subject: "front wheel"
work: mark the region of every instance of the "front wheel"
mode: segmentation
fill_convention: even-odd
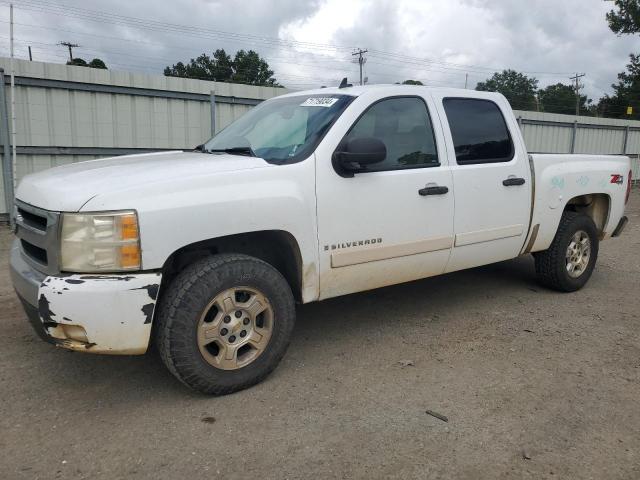
[[[166,366],[181,382],[202,393],[218,395],[231,393],[251,386],[261,381],[276,367],[287,349],[295,322],[295,308],[292,292],[285,278],[272,266],[256,258],[235,254],[224,254],[205,258],[188,266],[173,280],[161,299],[157,322],[157,347]]]
[[[598,253],[599,245],[597,230],[593,220],[587,215],[569,211],[564,211],[555,237],[549,248],[545,251],[534,254],[536,272],[539,282],[545,286],[557,290],[567,292],[575,291],[583,287],[589,279],[594,269]]]

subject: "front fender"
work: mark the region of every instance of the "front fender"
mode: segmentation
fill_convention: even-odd
[[[268,230],[278,230],[290,233],[298,244],[302,260],[302,294],[304,303],[316,299],[318,294],[318,257],[316,223],[315,179],[314,156],[296,164],[220,173],[199,178],[180,179],[160,185],[155,184],[112,194],[96,196],[83,207],[83,211],[126,209],[134,209],[138,212],[142,254],[142,263],[145,270],[161,269],[172,253],[188,245],[215,238]]]

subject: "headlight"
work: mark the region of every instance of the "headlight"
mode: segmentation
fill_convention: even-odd
[[[137,216],[134,211],[87,214],[63,213],[62,219],[60,260],[61,270],[71,272],[91,272],[137,270],[141,269],[141,254]]]

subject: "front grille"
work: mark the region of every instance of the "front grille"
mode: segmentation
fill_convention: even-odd
[[[30,257],[34,259],[40,263],[45,266],[48,265],[47,251],[44,249],[30,243],[24,240],[20,240],[23,251]]]
[[[18,217],[22,217],[24,224],[32,227],[42,231],[46,231],[47,223],[47,218],[33,213],[28,211],[23,208],[17,207]]]
[[[21,251],[24,259],[37,270],[47,274],[55,274],[59,272],[58,258],[59,242],[58,238],[60,213],[39,208],[16,200],[16,236],[20,239]]]

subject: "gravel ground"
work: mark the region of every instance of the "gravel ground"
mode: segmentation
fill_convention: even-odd
[[[138,479],[327,478],[549,478],[638,479],[640,470],[640,191],[634,190],[628,212],[630,224],[622,237],[603,243],[597,268],[588,286],[575,294],[560,294],[540,288],[534,281],[532,260],[528,257],[485,267],[300,307],[297,327],[290,351],[274,374],[259,386],[230,396],[211,399],[186,390],[168,374],[154,354],[138,357],[109,357],[78,354],[57,349],[36,339],[12,291],[6,265],[0,269],[0,324],[4,333],[0,338],[0,479],[72,478]],[[6,259],[11,234],[4,228],[0,233],[0,252]],[[447,416],[447,423],[426,413],[426,409]]]

